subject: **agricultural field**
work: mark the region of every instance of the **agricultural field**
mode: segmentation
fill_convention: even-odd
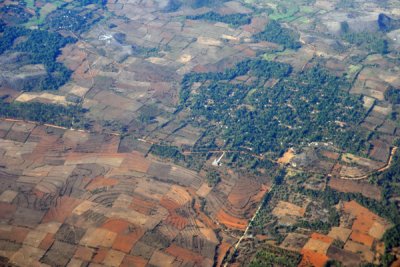
[[[99,0],[39,0],[19,1],[7,0],[0,4],[0,265],[23,266],[341,266],[377,265],[388,266],[400,258],[400,119],[400,7],[397,1],[357,0],[233,0],[229,1],[203,0]]]
[[[117,152],[121,137],[114,134],[99,134],[17,121],[1,120],[0,125],[5,135],[1,140],[1,184],[7,189],[1,193],[1,238],[4,244],[1,256],[7,258],[10,264],[21,265],[41,263],[51,265],[81,264],[93,262],[110,266],[129,265],[133,262],[144,264],[162,265],[167,261],[173,264],[196,264],[202,266],[212,266],[217,257],[223,258],[227,246],[232,246],[236,239],[229,232],[233,230],[242,230],[247,226],[248,218],[268,188],[268,179],[263,185],[237,173],[230,173],[230,179],[223,175],[223,182],[229,183],[231,188],[210,188],[200,173],[146,155],[139,151]],[[216,231],[223,226],[224,231]]]

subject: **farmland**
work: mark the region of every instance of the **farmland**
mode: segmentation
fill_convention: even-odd
[[[371,264],[386,266],[399,259],[400,183],[400,100],[399,35],[400,8],[396,1],[248,0],[216,1],[212,0],[98,1],[7,1],[0,4],[0,265],[23,266],[261,266],[318,266],[333,265],[354,266]]]

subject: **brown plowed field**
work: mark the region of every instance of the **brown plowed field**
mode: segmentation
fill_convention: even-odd
[[[249,202],[251,198],[259,192],[261,186],[258,184],[248,179],[240,179],[233,188],[228,196],[228,201],[234,206],[241,209],[245,207]]]
[[[133,152],[127,156],[124,160],[121,165],[121,168],[126,168],[127,170],[131,170],[139,172],[146,173],[148,170],[150,166],[151,162],[144,157],[144,156],[137,152]]]
[[[0,219],[4,220],[12,218],[15,212],[17,207],[14,205],[0,202]]]
[[[137,256],[126,255],[123,260],[120,266],[121,267],[145,267],[147,264],[147,260],[141,257]]]
[[[146,215],[150,215],[152,211],[156,209],[157,203],[154,202],[150,200],[146,200],[138,196],[134,196],[132,199],[132,201],[129,207],[136,211]]]
[[[168,198],[165,198],[165,197],[161,199],[160,204],[163,207],[167,209],[170,214],[175,213],[175,210],[182,206],[180,205],[174,201]]]
[[[365,196],[371,198],[378,200],[380,200],[381,196],[381,191],[379,187],[370,184],[363,181],[343,180],[345,179],[334,178],[332,177],[329,181],[329,186],[334,189],[341,192],[349,192],[360,193]]]
[[[386,143],[379,140],[375,140],[371,142],[373,146],[373,147],[370,153],[370,157],[372,157],[372,158],[380,161],[385,162],[387,161],[390,153],[390,145],[389,145]]]
[[[112,186],[118,184],[118,179],[99,177],[97,177],[91,181],[87,187],[86,185],[86,189],[90,191],[100,188]]]
[[[43,218],[42,222],[44,223],[48,222],[55,221],[62,223],[64,222],[67,217],[69,217],[72,212],[81,202],[81,200],[65,196],[63,196],[57,200],[57,205],[51,208],[50,208]]]
[[[75,258],[80,259],[84,261],[90,261],[92,259],[94,251],[93,249],[87,247],[79,246],[75,252],[74,257]]]
[[[1,191],[0,218],[5,225],[0,230],[0,238],[17,246],[25,251],[36,249],[43,254],[33,254],[27,257],[25,264],[40,262],[54,265],[58,262],[63,265],[69,260],[72,265],[82,262],[127,266],[143,266],[149,262],[160,264],[170,260],[203,266],[212,266],[221,237],[218,231],[221,227],[216,221],[223,224],[229,229],[221,239],[229,238],[229,230],[244,230],[248,222],[242,214],[249,213],[263,197],[267,188],[255,179],[248,178],[236,180],[238,176],[226,178],[226,192],[230,193],[229,197],[216,189],[204,194],[206,205],[201,207],[202,201],[196,193],[205,181],[198,173],[166,162],[158,162],[137,152],[127,153],[116,153],[117,136],[97,136],[93,133],[59,129],[52,130],[51,126],[39,126],[23,134],[30,137],[27,144],[1,139],[0,161],[6,171],[0,171],[9,189]],[[222,256],[230,246],[228,241],[218,249]],[[15,251],[3,253],[9,258],[13,257]],[[8,154],[17,157],[11,161]],[[135,247],[144,247],[139,253]],[[153,256],[155,249],[161,252]]]
[[[340,154],[335,152],[324,150],[322,150],[321,153],[321,155],[327,158],[334,160],[338,160],[340,156]]]
[[[183,261],[185,263],[194,263],[199,265],[200,267],[203,260],[203,257],[200,255],[189,250],[183,248],[173,244],[165,250],[167,253],[175,257],[179,260]]]
[[[169,224],[170,224],[180,230],[183,230],[188,223],[189,223],[188,219],[176,214],[171,214],[173,215],[168,216],[166,220],[164,221]]]
[[[191,201],[192,199],[192,198],[185,188],[181,187],[182,186],[173,185],[170,190],[164,197],[165,198],[169,199],[175,202],[180,206],[181,206]]]

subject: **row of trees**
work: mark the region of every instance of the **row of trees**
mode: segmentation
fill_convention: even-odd
[[[251,22],[251,18],[249,15],[245,14],[239,13],[224,15],[214,12],[211,12],[213,11],[198,15],[187,16],[186,18],[188,19],[195,20],[205,20],[215,22],[221,22],[229,24],[235,27],[236,27],[248,24]]]
[[[222,3],[227,1],[229,0],[184,0],[186,1],[180,0],[168,0],[167,4],[164,9],[164,12],[174,12],[178,10],[184,5],[190,7],[194,9],[200,8],[208,6],[214,7],[214,6]]]
[[[52,124],[69,128],[73,126],[83,128],[87,128],[90,126],[84,121],[83,114],[87,111],[77,106],[66,106],[40,103],[36,102],[20,103],[19,102],[7,103],[0,100],[0,117],[23,119],[24,120],[35,121],[41,123],[45,123]]]

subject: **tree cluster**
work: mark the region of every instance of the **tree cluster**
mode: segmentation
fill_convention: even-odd
[[[297,49],[301,47],[299,40],[299,36],[297,33],[290,29],[282,27],[281,24],[274,20],[271,20],[267,25],[263,31],[254,35],[253,38],[257,41],[266,41],[279,44],[283,46],[284,48]]]

